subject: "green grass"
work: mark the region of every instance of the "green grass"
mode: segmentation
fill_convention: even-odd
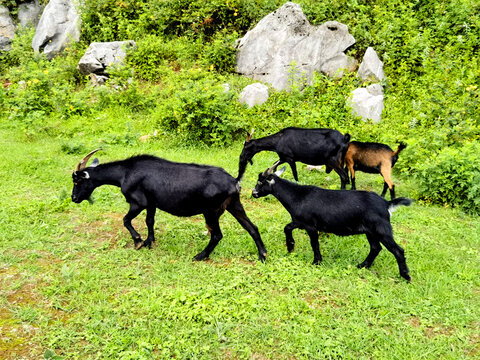
[[[178,218],[162,212],[156,214],[157,245],[151,250],[135,251],[121,220],[128,207],[118,188],[102,187],[94,192],[94,203],[73,204],[70,200],[72,169],[85,153],[94,148],[111,130],[89,130],[89,124],[76,136],[59,132],[54,137],[38,134],[27,138],[5,121],[0,128],[0,141],[3,152],[0,161],[0,359],[33,358],[100,359],[141,359],[164,358],[195,359],[311,359],[334,358],[359,359],[447,359],[478,358],[480,354],[480,275],[479,218],[454,209],[415,203],[397,210],[392,219],[396,241],[404,247],[413,281],[408,284],[400,277],[394,257],[386,250],[382,251],[371,269],[355,268],[368,254],[368,243],[364,236],[339,237],[321,233],[320,242],[324,262],[318,266],[311,265],[313,256],[307,235],[298,229],[294,233],[297,243],[296,251],[288,255],[284,243],[283,228],[289,220],[289,215],[274,198],[253,199],[250,195],[258,174],[277,159],[273,153],[259,153],[248,168],[242,184],[242,200],[249,216],[258,227],[268,251],[267,263],[258,263],[254,242],[227,212],[220,220],[224,237],[207,262],[193,262],[192,258],[208,241],[202,217]],[[236,176],[241,141],[227,148],[186,147],[163,135],[148,142],[108,143],[98,155],[101,162],[119,159],[135,154],[150,153],[173,160],[219,165]],[[339,176],[320,172],[307,172],[302,164],[299,168],[300,182],[339,189]],[[398,196],[417,197],[416,183],[393,172]],[[358,173],[356,187],[380,192],[383,183],[379,176]],[[133,223],[145,237],[144,212]],[[140,125],[133,125],[133,133],[143,134]],[[80,129],[93,119],[75,125]],[[287,168],[286,177],[291,179],[291,171]]]

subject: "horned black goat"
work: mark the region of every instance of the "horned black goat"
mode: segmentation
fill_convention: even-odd
[[[141,155],[118,161],[98,165],[98,159],[94,160],[90,167],[86,167],[87,162],[98,149],[89,153],[76,167],[72,175],[74,184],[71,197],[73,202],[78,203],[88,199],[94,190],[101,185],[109,185],[118,186],[131,207],[123,220],[134,241],[137,250],[143,246],[150,247],[154,239],[154,219],[157,208],[177,216],[190,216],[198,214],[203,214],[211,236],[210,240],[205,249],[194,257],[195,261],[207,258],[222,238],[222,234],[219,224],[219,218],[227,209],[235,218],[254,240],[258,250],[260,260],[264,261],[267,253],[257,228],[248,218],[240,201],[240,189],[238,181],[221,168],[212,166],[174,162],[148,155]],[[133,227],[131,222],[145,208],[148,236],[146,240],[142,241],[141,237]]]
[[[288,251],[293,251],[295,243],[291,232],[296,228],[305,229],[309,235],[314,255],[313,263],[318,264],[322,260],[318,240],[318,232],[332,233],[342,236],[358,234],[366,234],[370,247],[370,252],[365,260],[358,267],[370,267],[381,250],[381,244],[385,246],[396,258],[401,276],[410,282],[409,271],[407,267],[403,250],[394,240],[390,218],[390,214],[396,206],[402,205],[409,206],[413,200],[405,198],[398,198],[389,202],[375,193],[364,191],[328,190],[313,186],[300,185],[286,180],[279,177],[286,167],[274,172],[277,163],[272,167],[259,174],[258,181],[252,193],[255,198],[261,197],[271,194],[278,199],[290,214],[292,218],[292,222],[285,226],[286,243]]]
[[[350,138],[349,134],[344,135],[336,130],[323,128],[313,129],[309,129],[290,127],[282,130],[272,135],[252,140],[253,130],[247,137],[239,159],[239,169],[237,180],[241,179],[246,169],[248,161],[253,164],[252,159],[257,152],[266,151],[277,152],[280,160],[279,165],[286,162],[290,165],[295,180],[298,181],[298,176],[296,166],[296,161],[311,165],[326,165],[326,170],[328,174],[332,169],[341,177],[341,188],[344,189],[346,184],[349,182],[348,175],[343,167],[344,158],[347,151]]]

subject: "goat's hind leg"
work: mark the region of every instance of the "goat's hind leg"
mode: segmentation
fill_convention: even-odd
[[[144,208],[139,205],[136,203],[130,203],[130,208],[128,212],[124,217],[123,219],[124,225],[130,233],[134,242],[134,245],[137,250],[141,248],[144,244],[139,233],[134,229],[131,222]]]
[[[194,257],[194,260],[198,261],[202,260],[207,259],[222,238],[223,236],[219,224],[219,218],[223,212],[223,210],[221,211],[204,213],[206,224],[210,232],[210,240],[205,249],[199,253]]]
[[[400,275],[408,281],[412,280],[409,274],[409,270],[406,264],[404,253],[404,249],[397,244],[394,240],[392,234],[388,234],[380,238],[380,242],[394,255],[397,261],[399,269]]]
[[[256,225],[254,225],[248,217],[240,201],[239,195],[235,195],[231,200],[226,209],[226,210],[230,212],[240,224],[250,235],[253,239],[256,245],[258,252],[259,260],[264,262],[266,258],[267,252]]]
[[[361,263],[356,266],[359,268],[365,268],[363,267],[369,268],[371,267],[375,259],[378,255],[381,250],[382,249],[379,241],[374,235],[370,234],[366,234],[368,240],[370,245],[370,251],[366,259]]]
[[[144,241],[143,246],[150,248],[151,248],[153,242],[155,242],[154,231],[154,227],[156,208],[155,206],[148,206],[147,209],[146,219],[146,223],[148,231],[148,235],[146,240]]]

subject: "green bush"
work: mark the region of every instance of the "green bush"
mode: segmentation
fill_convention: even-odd
[[[480,144],[476,142],[470,142],[459,148],[453,147],[446,148],[439,152],[436,156],[432,156],[429,160],[417,169],[416,177],[419,181],[420,185],[420,190],[424,199],[431,202],[461,207],[467,211],[480,214],[480,156]]]
[[[239,35],[236,32],[230,33],[226,31],[221,31],[216,34],[211,42],[206,44],[203,57],[206,64],[212,70],[216,70],[220,72],[233,72],[235,68],[236,56],[236,51],[234,47],[235,42]]]
[[[155,35],[148,35],[143,38],[138,40],[135,48],[128,53],[127,64],[135,70],[135,75],[144,80],[157,82],[164,75],[168,72],[168,68],[178,71],[182,68],[189,68],[195,63],[203,46],[202,43],[189,41],[184,38],[179,38],[168,40],[162,37]]]
[[[180,88],[173,92],[170,97],[159,106],[153,115],[159,126],[168,131],[174,131],[188,143],[200,142],[210,145],[223,145],[231,142],[235,136],[243,128],[236,110],[240,106],[237,100],[233,99],[234,93],[226,90],[217,80],[207,77],[195,81],[189,80],[185,81]]]

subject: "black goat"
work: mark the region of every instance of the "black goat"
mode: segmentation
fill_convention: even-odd
[[[257,139],[252,140],[253,131],[248,135],[239,159],[239,172],[236,180],[241,179],[246,169],[247,162],[253,164],[252,159],[255,154],[262,151],[272,151],[277,153],[280,159],[279,165],[286,162],[290,165],[295,180],[298,181],[298,176],[296,166],[296,161],[311,165],[326,165],[326,170],[328,174],[332,169],[341,177],[341,188],[344,189],[346,184],[349,182],[348,175],[343,168],[344,158],[347,151],[350,138],[349,134],[342,135],[339,131],[330,129],[307,129],[290,127],[282,130],[272,135]]]
[[[384,197],[388,188],[390,191],[391,200],[395,198],[395,186],[391,178],[391,171],[396,162],[397,162],[399,153],[406,147],[406,144],[400,143],[396,151],[394,151],[387,145],[381,143],[352,141],[349,145],[345,158],[345,166],[351,177],[352,190],[356,190],[355,181],[355,171],[360,171],[373,174],[380,173],[384,179],[384,186],[381,196]]]
[[[72,202],[79,203],[89,198],[94,189],[102,185],[112,185],[120,187],[122,192],[131,207],[123,220],[134,241],[137,250],[143,246],[151,247],[154,238],[154,221],[156,208],[177,216],[190,216],[198,214],[203,214],[211,236],[210,240],[206,248],[194,257],[195,261],[207,258],[221,239],[222,235],[219,224],[219,219],[225,210],[231,213],[235,218],[254,240],[258,250],[260,260],[265,261],[266,251],[257,228],[248,218],[240,201],[240,189],[238,181],[221,168],[212,166],[172,162],[152,156],[142,155],[119,161],[99,165],[96,158],[90,167],[84,167],[95,151],[88,154],[77,166],[72,175],[74,184],[72,195]],[[131,222],[143,209],[147,209],[146,220],[148,231],[148,237],[144,242],[138,233],[133,227]]]
[[[413,200],[405,198],[398,198],[389,202],[375,193],[363,191],[327,190],[313,186],[304,186],[279,178],[285,169],[285,167],[273,173],[274,169],[277,164],[259,174],[258,181],[251,195],[257,198],[271,194],[277,198],[290,214],[292,218],[292,222],[285,226],[286,243],[288,251],[293,251],[295,243],[291,232],[296,228],[305,229],[309,235],[314,255],[313,263],[318,264],[322,260],[318,240],[318,232],[325,232],[343,236],[358,234],[366,234],[370,247],[370,252],[365,260],[358,267],[370,267],[380,251],[382,243],[395,257],[399,267],[400,275],[408,281],[410,281],[409,271],[405,262],[404,251],[394,240],[390,220],[390,213],[398,205],[409,206]]]

